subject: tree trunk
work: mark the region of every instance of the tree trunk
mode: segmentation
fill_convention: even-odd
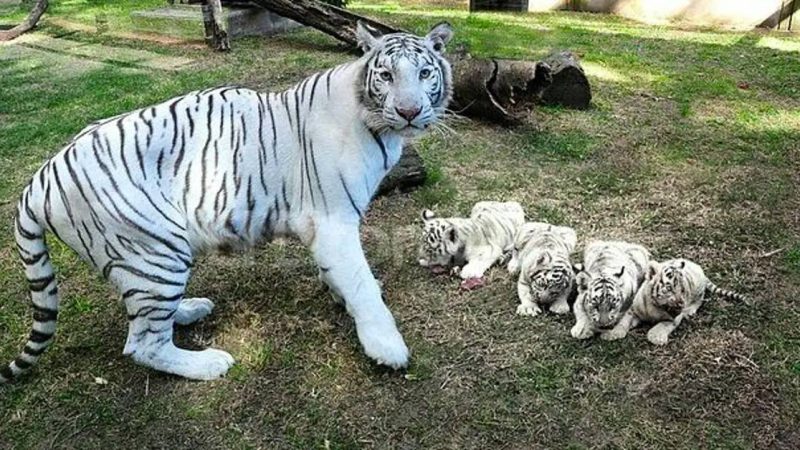
[[[37,0],[37,3],[36,3],[26,19],[19,25],[7,30],[0,31],[0,41],[8,41],[13,39],[35,27],[39,20],[46,10],[48,6],[48,0]]]
[[[356,25],[359,21],[385,34],[403,31],[382,23],[350,12],[344,9],[313,0],[252,0],[252,3],[274,12],[282,16],[296,21],[300,23],[317,29],[353,47],[357,47],[356,30]]]
[[[230,51],[230,45],[229,38],[223,22],[223,14],[220,0],[206,0],[202,6],[202,10],[205,32],[205,39],[207,44],[218,51]]]

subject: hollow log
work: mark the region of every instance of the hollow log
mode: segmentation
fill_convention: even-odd
[[[427,178],[427,172],[425,168],[423,160],[417,151],[413,144],[406,144],[402,151],[399,161],[383,179],[377,190],[376,195],[387,195],[396,191],[405,192],[423,184]]]

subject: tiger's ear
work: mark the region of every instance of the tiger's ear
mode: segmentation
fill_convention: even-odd
[[[435,213],[432,210],[428,209],[424,209],[421,213],[421,217],[423,221],[427,221],[432,219],[436,217]]]
[[[647,278],[647,279],[651,279],[655,278],[657,274],[660,269],[660,264],[656,261],[651,261],[648,263]]]
[[[451,227],[447,230],[446,231],[446,238],[452,242],[456,242],[457,240],[457,235],[455,227]]]
[[[577,287],[580,292],[588,290],[590,279],[590,275],[584,271],[580,271],[575,278]]]
[[[452,39],[453,33],[451,25],[446,22],[440,22],[431,29],[425,38],[426,43],[428,43],[433,50],[440,54],[444,52],[446,44]]]
[[[379,31],[365,24],[360,19],[357,23],[356,32],[357,43],[364,53],[368,52],[376,46],[381,35]]]

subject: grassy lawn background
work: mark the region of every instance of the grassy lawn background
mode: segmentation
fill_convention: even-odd
[[[579,53],[593,86],[594,104],[589,112],[539,108],[525,127],[511,131],[465,120],[451,124],[456,133],[425,137],[419,145],[432,173],[430,185],[410,194],[377,199],[368,215],[363,233],[369,258],[415,357],[405,375],[375,368],[360,352],[350,318],[324,295],[308,252],[293,243],[279,244],[235,258],[208,256],[199,261],[189,293],[215,299],[218,308],[208,320],[178,331],[180,344],[194,349],[212,345],[230,351],[239,363],[225,381],[192,383],[141,368],[120,354],[126,336],[126,319],[112,290],[68,249],[51,239],[63,300],[57,340],[35,371],[18,384],[0,389],[0,448],[107,448],[111,447],[216,448],[512,448],[555,447],[690,448],[715,446],[730,448],[800,447],[800,314],[796,302],[800,289],[800,37],[778,33],[701,31],[643,25],[608,16],[570,13],[469,15],[459,2],[352,2],[352,9],[421,33],[443,18],[455,25],[457,42],[468,44],[475,54],[536,59],[558,48]],[[148,70],[115,62],[75,73],[55,69],[47,58],[10,58],[12,46],[0,48],[0,361],[11,360],[21,349],[30,326],[28,295],[11,236],[16,197],[37,167],[87,123],[192,90],[228,83],[264,90],[279,90],[314,72],[351,58],[336,41],[308,29],[271,39],[238,39],[231,54],[214,54],[196,43],[168,43],[129,39],[131,10],[163,5],[161,0],[108,1],[54,1],[38,34],[197,59],[195,68],[177,72]],[[578,342],[568,337],[572,319],[515,317],[515,282],[496,268],[487,287],[470,294],[458,293],[456,280],[430,277],[415,265],[418,211],[428,206],[445,215],[465,215],[474,202],[485,199],[520,200],[531,218],[575,226],[582,242],[590,238],[619,238],[646,244],[659,259],[682,256],[698,261],[717,284],[749,294],[753,306],[713,300],[663,348],[651,347],[640,330],[621,342]],[[96,14],[106,15],[112,34],[93,33]],[[16,22],[23,14],[7,9],[0,25]]]

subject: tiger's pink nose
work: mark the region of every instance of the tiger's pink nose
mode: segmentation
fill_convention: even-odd
[[[421,108],[417,107],[409,108],[404,108],[396,107],[396,110],[399,115],[405,119],[410,122],[421,113]]]

